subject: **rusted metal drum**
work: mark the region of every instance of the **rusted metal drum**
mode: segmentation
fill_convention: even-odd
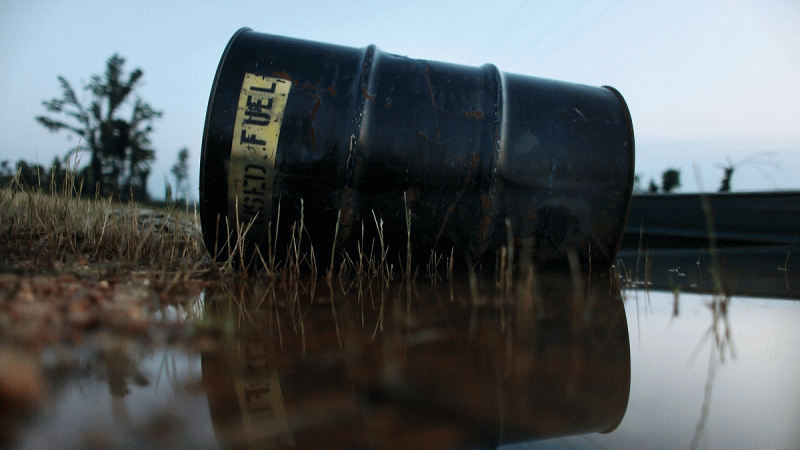
[[[493,65],[473,67],[415,59],[383,52],[375,47],[353,48],[282,37],[241,29],[232,37],[220,61],[209,100],[203,140],[200,184],[201,220],[207,249],[223,259],[235,247],[233,224],[249,224],[245,245],[250,255],[255,248],[275,250],[279,259],[291,236],[290,226],[303,220],[303,240],[319,254],[327,254],[334,244],[344,250],[381,227],[386,246],[404,258],[410,241],[413,255],[427,261],[431,253],[464,255],[471,263],[490,258],[511,238],[539,263],[565,262],[572,251],[583,261],[601,265],[613,262],[623,234],[633,186],[634,140],[631,117],[621,94],[611,87],[594,87],[501,72]]]

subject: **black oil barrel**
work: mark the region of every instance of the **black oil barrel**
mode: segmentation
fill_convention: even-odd
[[[357,243],[380,229],[386,247],[404,259],[409,242],[414,256],[427,261],[432,253],[464,255],[472,263],[494,256],[511,238],[539,263],[565,262],[572,251],[583,261],[601,265],[613,262],[624,230],[633,186],[634,140],[631,117],[621,94],[611,87],[594,87],[502,72],[493,65],[474,67],[414,59],[381,51],[374,46],[353,48],[258,33],[245,28],[235,33],[224,51],[212,86],[204,131],[200,175],[200,209],[205,245],[216,256],[225,259],[230,251],[246,248],[250,257],[254,248],[281,258],[292,236],[291,225],[303,223],[302,242],[313,247],[321,262],[332,247],[357,249]],[[246,238],[236,246],[236,223],[247,229]]]

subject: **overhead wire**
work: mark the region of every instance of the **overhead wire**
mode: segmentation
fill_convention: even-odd
[[[543,42],[545,38],[552,34],[555,30],[562,26],[564,22],[581,9],[589,0],[583,0],[575,5],[565,14],[561,16],[525,46],[512,60],[517,60],[537,47]]]
[[[561,48],[581,35],[590,27],[616,7],[622,0],[611,0],[597,12],[554,44],[548,47],[543,51],[533,55],[533,59],[527,57],[536,49],[541,46],[564,25],[572,17],[584,8],[590,0],[583,0],[578,2],[571,8],[552,22],[546,28],[530,41],[509,60],[514,61],[524,61],[528,64],[537,64],[550,56]],[[519,21],[532,2],[532,0],[525,0],[514,12],[503,25],[495,31],[485,46],[475,53],[471,59],[476,65],[484,61],[478,61],[496,52],[510,41],[514,33],[518,33],[518,27],[511,26],[515,21]],[[536,14],[547,1],[543,0],[537,3],[523,17],[527,19]]]
[[[502,27],[498,28],[492,36],[483,47],[474,54],[471,59],[472,62],[478,64],[482,63],[481,59],[495,52],[507,42],[510,40],[510,35],[518,31],[510,25],[517,20],[532,1],[533,0],[525,0],[522,3],[509,18]],[[534,14],[547,0],[541,0],[525,17],[527,18]]]
[[[544,52],[540,54],[538,58],[532,61],[531,64],[537,64],[545,59],[569,42],[573,40],[610,11],[620,3],[620,0],[614,0],[610,2],[602,9],[572,32],[559,41]]]

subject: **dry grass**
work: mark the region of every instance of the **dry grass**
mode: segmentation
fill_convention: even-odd
[[[13,273],[20,275],[94,274],[98,276],[128,276],[135,274],[156,280],[158,285],[173,285],[183,280],[194,280],[228,282],[241,278],[269,280],[283,285],[294,306],[298,306],[299,290],[320,275],[338,279],[343,286],[349,280],[358,280],[359,287],[377,281],[388,285],[397,275],[398,269],[407,280],[412,276],[410,211],[406,211],[406,263],[390,254],[381,218],[373,213],[373,220],[362,222],[362,237],[354,254],[345,254],[334,245],[330,251],[330,267],[322,274],[317,273],[317,256],[312,245],[306,252],[300,248],[310,241],[302,213],[299,222],[292,225],[289,236],[276,237],[280,216],[270,226],[271,234],[268,248],[257,249],[252,260],[243,257],[246,240],[251,224],[244,223],[230,224],[231,251],[221,261],[211,256],[204,246],[197,212],[178,208],[146,208],[135,203],[121,204],[102,199],[85,199],[77,192],[68,189],[52,196],[39,189],[26,189],[17,181],[8,186],[0,188],[0,273]],[[445,279],[439,272],[439,256],[427,270],[433,282]],[[377,239],[366,243],[363,227],[376,226]],[[452,251],[448,263],[448,278],[452,278]],[[303,327],[300,319],[296,325]]]
[[[73,267],[90,265],[106,272],[133,271],[163,272],[196,271],[208,264],[195,214],[175,208],[164,210],[146,210],[136,204],[120,205],[104,200],[86,200],[71,192],[54,195],[20,189],[18,185],[0,190],[0,254],[5,255],[0,261],[0,270],[21,273],[59,272]]]
[[[302,204],[300,220],[291,226],[289,236],[276,236],[281,212],[269,226],[271,231],[268,248],[257,249],[250,261],[243,257],[247,234],[252,223],[231,224],[229,256],[220,261],[209,254],[204,245],[196,211],[177,208],[146,209],[134,203],[120,204],[101,199],[84,199],[76,192],[68,189],[56,195],[48,195],[41,191],[24,189],[18,182],[0,189],[0,271],[20,274],[73,273],[82,267],[109,275],[144,274],[168,283],[189,279],[226,282],[236,278],[260,278],[288,284],[291,297],[297,302],[299,286],[319,276],[339,279],[341,286],[348,280],[389,283],[400,276],[407,282],[415,282],[420,267],[412,267],[412,241],[411,212],[404,197],[406,230],[402,239],[390,239],[385,235],[384,220],[376,213],[362,223],[361,237],[353,254],[345,253],[335,245],[339,231],[339,219],[334,225],[334,243],[329,254],[318,258],[305,225]],[[526,273],[537,270],[520,262],[530,260],[530,248],[517,255],[511,243],[498,252],[495,270],[497,284],[507,297],[514,290],[516,278],[527,278]],[[451,249],[449,257],[432,251],[423,272],[431,283],[451,281],[460,275],[454,273],[455,249]],[[321,259],[331,262],[325,273],[317,273],[317,262]],[[376,239],[366,240],[364,227],[374,227]],[[510,221],[506,221],[507,242],[514,242]],[[389,242],[404,242],[403,248],[389,248]]]

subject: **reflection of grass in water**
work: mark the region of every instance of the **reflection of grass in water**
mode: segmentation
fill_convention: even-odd
[[[782,269],[783,272],[787,290],[787,292],[791,292],[791,288],[789,283],[788,270],[788,266],[791,253],[794,247],[798,240],[796,239],[792,244],[788,250],[785,261],[784,266]]]
[[[735,359],[735,350],[728,314],[731,297],[726,285],[726,278],[720,263],[719,250],[713,211],[707,195],[701,195],[701,207],[705,217],[706,233],[709,245],[704,249],[708,251],[708,259],[705,263],[705,267],[701,268],[700,256],[696,263],[698,274],[701,280],[709,276],[713,290],[712,300],[707,305],[711,313],[711,324],[702,336],[690,357],[690,361],[694,360],[703,347],[710,341],[710,349],[708,370],[701,409],[692,439],[690,448],[697,448],[704,434],[710,410],[714,381],[718,368],[724,364],[727,358]],[[619,261],[617,267],[618,273],[626,286],[636,294],[642,285],[649,291],[651,271],[649,251],[642,248],[642,231],[640,227],[640,240],[635,271],[631,270]],[[670,279],[670,289],[673,295],[673,307],[671,320],[676,320],[680,315],[680,294],[684,286]],[[644,280],[639,277],[642,257],[644,257]],[[702,184],[698,177],[698,185],[702,191]],[[637,294],[637,322],[639,311]]]
[[[358,260],[343,259],[341,265],[347,265],[349,269],[342,269],[339,273],[349,273],[350,276],[325,277],[329,295],[315,299],[315,286],[318,281],[316,277],[240,277],[233,283],[215,283],[214,291],[221,291],[231,307],[243,309],[235,315],[237,327],[250,322],[250,312],[260,310],[284,311],[288,319],[296,321],[294,331],[302,335],[299,319],[306,316],[315,303],[337,302],[330,311],[336,316],[342,300],[349,302],[355,307],[361,328],[369,326],[374,339],[383,328],[388,314],[400,317],[409,313],[418,286],[413,275],[394,282],[386,277],[386,265],[378,259],[380,254],[387,254],[385,247],[372,252],[371,260],[377,270],[367,270],[365,274],[351,273]],[[475,311],[489,308],[496,311],[501,330],[510,324],[506,319],[509,311],[515,311],[514,320],[535,320],[535,315],[544,309],[539,288],[541,272],[531,259],[521,266],[512,262],[506,249],[500,273],[489,279],[474,264],[467,267],[467,276],[459,281],[451,278],[442,290],[452,306],[440,302],[440,308],[465,309]],[[570,287],[570,295],[564,299],[574,310],[573,316],[581,320],[590,316],[588,311],[595,306],[590,298],[595,287],[588,277],[603,278],[601,285],[608,284],[619,293],[621,286],[613,270],[589,274],[580,263],[577,253],[571,251],[569,268],[562,272],[545,269],[547,274],[562,274]],[[404,297],[405,311],[388,311],[387,296],[391,291],[398,299]],[[372,309],[378,317],[374,324],[368,324],[365,319],[365,309]],[[379,231],[382,221],[374,218]],[[404,302],[394,301],[395,308]],[[455,291],[461,291],[461,296],[456,295]],[[526,254],[524,249],[519,256]],[[361,260],[366,261],[362,253]],[[364,263],[366,269],[370,263]]]
[[[415,284],[412,277],[387,284],[382,277],[326,278],[329,296],[314,300],[301,295],[301,302],[316,305],[306,318],[308,350],[306,357],[300,354],[300,337],[289,327],[285,327],[280,357],[289,360],[304,358],[328,360],[341,348],[349,364],[360,364],[365,346],[377,345],[378,365],[372,367],[378,380],[412,381],[402,379],[407,356],[413,362],[416,345],[465,344],[474,343],[477,348],[489,348],[500,362],[496,372],[498,382],[550,362],[530,360],[526,355],[539,350],[543,342],[537,337],[562,326],[568,341],[558,341],[566,357],[556,362],[572,368],[564,371],[567,387],[574,393],[578,382],[581,352],[578,343],[589,337],[593,321],[607,303],[601,300],[617,289],[614,298],[619,299],[619,286],[611,275],[600,271],[592,282],[571,280],[571,275],[585,276],[574,254],[572,272],[552,273],[543,277],[532,262],[516,268],[518,277],[512,277],[513,282],[498,286],[495,279],[482,277],[474,272],[463,283],[429,286],[425,283]],[[287,299],[279,308],[258,310],[251,306],[250,316],[257,321],[278,312],[286,321],[291,300]],[[259,293],[248,294],[242,291],[243,301],[229,301],[233,307],[268,304]],[[609,336],[590,336],[602,338],[596,348],[603,349],[615,342],[611,331],[615,319],[600,319]],[[542,294],[560,294],[545,306]],[[273,333],[261,327],[256,327],[257,333]],[[500,277],[506,281],[507,272]],[[458,294],[453,295],[454,284]],[[606,288],[604,281],[612,283]],[[327,295],[323,287],[321,296]],[[247,304],[248,295],[253,301]]]
[[[706,343],[710,342],[710,349],[708,369],[700,415],[697,422],[691,443],[691,449],[697,449],[704,434],[710,410],[714,382],[718,368],[724,364],[727,358],[735,359],[735,349],[728,315],[731,297],[726,291],[723,275],[719,264],[716,241],[712,236],[709,247],[710,261],[705,269],[712,278],[715,291],[711,301],[706,305],[711,313],[711,324],[702,336],[689,359],[693,361]],[[645,293],[649,292],[650,269],[648,263],[649,255],[645,252],[645,278],[641,280],[620,261],[614,269],[619,278],[627,288],[628,292],[632,290],[637,302],[637,323],[640,328],[638,300],[638,291],[641,286],[645,285]],[[670,282],[671,292],[673,296],[673,307],[670,320],[677,320],[680,315],[680,298],[682,291],[682,285]],[[698,258],[697,269],[702,274],[700,262]],[[713,218],[709,223],[709,227],[713,227]],[[638,334],[641,340],[641,327]]]
[[[307,332],[313,329],[317,335],[309,339],[309,356],[302,361],[314,361],[314,369],[326,373],[325,367],[338,367],[339,361],[331,359],[342,355],[342,376],[352,377],[356,382],[347,380],[342,384],[349,393],[353,382],[357,389],[363,386],[364,376],[403,390],[390,392],[403,398],[418,399],[417,394],[424,395],[425,389],[416,392],[416,383],[425,380],[424,369],[430,368],[432,380],[440,374],[452,374],[453,360],[424,359],[419,356],[436,355],[440,349],[446,352],[449,347],[484,350],[475,352],[475,361],[486,363],[481,371],[489,374],[487,391],[494,392],[495,387],[504,396],[498,400],[514,404],[518,399],[503,394],[508,379],[539,370],[549,364],[575,383],[579,374],[569,369],[574,357],[582,355],[569,341],[558,340],[555,344],[559,350],[552,353],[556,361],[535,360],[525,356],[536,354],[542,344],[537,338],[543,327],[551,332],[553,328],[571,330],[560,320],[574,317],[567,300],[574,296],[596,295],[602,284],[583,282],[581,286],[596,289],[590,294],[583,288],[577,293],[570,292],[574,284],[567,273],[564,280],[556,284],[551,277],[542,277],[545,292],[564,294],[548,304],[548,311],[533,306],[541,300],[538,287],[540,277],[528,267],[515,284],[506,304],[497,305],[490,299],[505,298],[492,279],[474,277],[472,283],[478,296],[487,299],[478,305],[466,284],[459,284],[460,294],[454,299],[447,300],[447,286],[427,286],[426,282],[417,286],[404,280],[390,284],[391,293],[386,306],[386,331],[377,337],[381,341],[372,345],[369,338],[378,322],[378,301],[365,326],[358,321],[359,303],[369,308],[369,299],[361,300],[352,285],[336,286],[337,278],[329,280],[330,301],[336,306],[317,305],[309,317]],[[549,321],[544,325],[534,323],[536,318],[515,317],[518,321],[508,320],[504,331],[501,326],[498,306],[510,312],[525,311],[533,315],[544,314]],[[299,339],[288,329],[289,352],[278,355],[281,361],[299,361]],[[473,335],[468,335],[466,325],[471,309],[479,307],[477,327]],[[413,301],[413,321],[409,321],[402,307],[398,318],[395,308],[411,297]],[[445,404],[457,408],[469,405],[471,397],[455,396]],[[442,385],[453,384],[453,392],[464,393],[457,387],[467,383],[462,379],[441,378]],[[499,424],[519,418],[502,416],[505,410],[500,403],[497,410]],[[587,299],[578,306],[593,304],[598,306],[596,313],[608,310]],[[367,367],[369,373],[350,374],[350,369]],[[425,421],[437,412],[414,410],[426,413],[417,417]],[[441,399],[425,398],[427,402],[435,406]],[[409,367],[421,367],[421,371],[407,372]],[[380,280],[373,280],[373,285],[385,286]],[[340,295],[338,291],[350,291],[350,295]],[[579,320],[590,320],[579,314]],[[464,413],[469,418],[471,409]],[[261,327],[258,333],[267,333]],[[429,348],[431,352],[417,350]],[[333,334],[335,323],[337,335]]]
[[[691,358],[692,360],[705,340],[713,337],[714,339],[710,354],[709,369],[704,392],[704,398],[699,419],[695,431],[690,448],[695,449],[704,432],[709,412],[712,392],[717,367],[724,363],[726,348],[733,360],[735,356],[728,317],[728,308],[731,296],[725,293],[718,253],[717,238],[713,212],[707,195],[701,195],[701,205],[705,217],[709,243],[708,248],[710,259],[709,271],[713,281],[715,294],[708,306],[712,313],[712,324],[701,339]],[[694,167],[698,185],[702,188],[702,184],[697,167]]]
[[[690,448],[695,449],[699,445],[699,441],[703,434],[709,413],[714,380],[717,368],[725,362],[726,350],[731,359],[735,359],[735,352],[728,315],[730,296],[715,296],[707,306],[712,311],[712,323],[708,329],[701,338],[690,359],[694,359],[705,341],[713,338],[709,359],[709,366],[700,417],[697,424]]]

